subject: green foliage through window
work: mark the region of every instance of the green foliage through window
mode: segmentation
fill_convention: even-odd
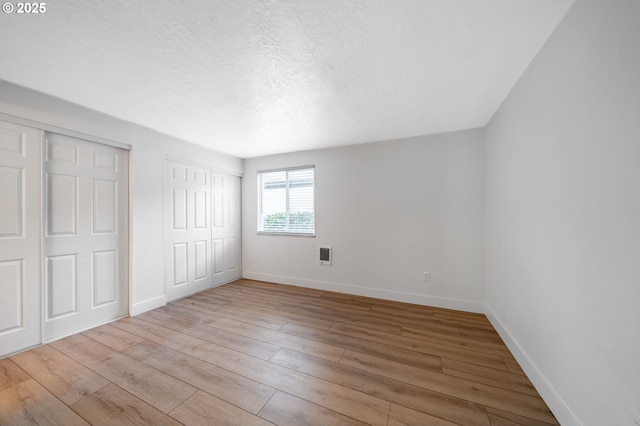
[[[289,226],[287,226],[287,215],[283,212],[275,213],[265,216],[264,221],[264,232],[283,232],[290,228],[298,230],[313,230],[314,226],[314,216],[313,212],[305,211],[303,212],[297,212],[289,214]]]

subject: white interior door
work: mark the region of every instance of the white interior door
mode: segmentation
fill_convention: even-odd
[[[128,151],[47,132],[45,147],[45,306],[44,336],[46,342],[125,316],[128,312]]]
[[[211,218],[210,199],[211,195],[209,170],[172,161],[167,161],[166,182],[166,206],[167,238],[165,262],[166,268],[166,293],[169,301],[178,299],[204,290],[211,287]]]
[[[42,131],[8,123],[0,122],[0,357],[41,343],[41,227],[42,219],[41,196],[41,159]]]
[[[213,262],[213,285],[215,286],[241,278],[242,274],[241,267],[241,184],[240,177],[212,172],[213,225],[212,230]]]

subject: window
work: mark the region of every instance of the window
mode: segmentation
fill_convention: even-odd
[[[257,227],[258,233],[277,234],[287,234],[315,236],[314,189],[314,166],[309,166],[301,167],[262,171],[257,172],[257,202],[258,210],[257,214],[258,220]]]

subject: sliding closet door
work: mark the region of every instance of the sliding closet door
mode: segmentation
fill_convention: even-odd
[[[213,286],[225,283],[241,278],[242,274],[241,269],[241,183],[240,177],[212,172],[213,219],[212,235],[213,251]]]
[[[45,341],[51,340],[125,316],[128,312],[128,151],[56,134],[47,133],[45,148],[45,298]]]
[[[0,357],[41,343],[41,225],[42,219],[41,196],[41,155],[42,135],[41,131],[22,126],[0,122]]]
[[[210,203],[211,195],[209,170],[173,161],[167,161],[166,180],[166,219],[167,225],[166,263],[166,293],[169,301],[178,299],[204,290],[211,287],[211,220]]]

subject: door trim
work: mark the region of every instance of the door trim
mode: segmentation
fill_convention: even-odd
[[[104,138],[81,132],[70,129],[52,125],[45,123],[0,112],[0,121],[2,121],[34,128],[45,132],[49,132],[84,140],[131,151],[132,149],[131,145],[113,140]]]
[[[213,167],[209,164],[199,162],[185,159],[177,156],[165,155],[165,162],[170,161],[180,163],[185,165],[203,168],[215,173],[215,172],[230,175],[243,178],[243,173],[241,172],[226,169],[217,167]]]

